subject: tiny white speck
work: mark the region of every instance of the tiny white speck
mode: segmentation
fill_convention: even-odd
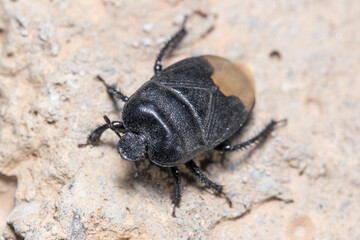
[[[143,26],[143,31],[147,33],[150,33],[154,27],[154,24],[150,23],[148,23]]]

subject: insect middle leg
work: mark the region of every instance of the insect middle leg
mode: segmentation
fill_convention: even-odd
[[[216,183],[211,180],[204,175],[200,170],[193,160],[189,161],[190,162],[185,163],[186,167],[198,178],[200,179],[200,181],[204,183],[206,187],[210,188],[214,190],[216,194],[223,195],[226,199],[226,200],[230,207],[232,206],[232,203],[228,196],[223,192],[223,186]]]
[[[174,48],[181,40],[185,35],[186,33],[185,24],[187,19],[187,15],[184,20],[180,30],[167,42],[161,50],[156,59],[154,69],[155,74],[159,73],[162,69],[161,61],[162,59],[169,49]]]

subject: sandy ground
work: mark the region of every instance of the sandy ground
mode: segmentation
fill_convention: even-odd
[[[32,0],[0,0],[0,227],[1,239],[271,239],[311,240],[360,239],[360,29],[360,3],[356,0],[312,1],[308,0],[290,1],[185,1],[172,0],[142,1],[112,0]],[[247,65],[256,77],[257,103],[251,120],[242,135],[231,140],[237,142],[258,132],[271,118],[277,119],[288,118],[288,124],[276,130],[266,142],[257,148],[214,157],[210,160],[199,160],[203,170],[212,179],[223,184],[234,205],[230,209],[223,198],[215,196],[204,188],[183,167],[183,200],[176,218],[171,217],[172,207],[170,197],[173,181],[165,168],[161,170],[145,161],[140,164],[140,178],[134,179],[131,164],[122,160],[116,152],[116,135],[105,133],[102,146],[78,149],[76,144],[84,142],[90,130],[103,121],[102,116],[107,113],[112,119],[121,119],[121,114],[116,112],[101,83],[93,79],[100,73],[108,83],[116,83],[129,96],[152,76],[155,57],[163,44],[178,28],[185,14],[189,15],[188,34],[178,49],[164,61],[165,65],[190,56],[206,54],[215,54]]]

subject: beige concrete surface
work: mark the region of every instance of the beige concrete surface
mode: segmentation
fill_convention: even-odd
[[[0,0],[0,225],[1,239],[234,239],[309,240],[360,239],[360,17],[360,5],[358,0],[239,1],[139,0],[70,0]],[[121,119],[121,113],[115,110],[102,84],[93,78],[99,73],[109,83],[116,83],[125,94],[130,95],[152,76],[154,60],[164,43],[179,27],[185,14],[189,15],[188,34],[178,48],[163,61],[165,66],[189,56],[213,54],[244,64],[252,71],[256,82],[256,104],[252,118],[242,135],[231,139],[235,143],[254,135],[271,119],[288,119],[288,125],[276,129],[268,140],[257,148],[213,157],[213,160],[198,160],[204,171],[210,178],[222,184],[234,203],[230,209],[224,199],[203,188],[183,166],[183,200],[175,218],[171,217],[172,207],[170,197],[173,181],[166,168],[161,170],[144,160],[140,164],[140,178],[134,179],[131,164],[122,160],[116,150],[117,137],[110,132],[103,135],[101,146],[77,149],[77,144],[84,142],[89,132],[98,124],[104,123],[102,117],[105,113],[112,119]]]

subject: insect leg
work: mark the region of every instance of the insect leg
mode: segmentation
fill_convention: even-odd
[[[179,43],[186,33],[185,25],[187,18],[187,16],[186,15],[180,30],[166,43],[159,53],[155,62],[154,70],[155,74],[159,73],[162,69],[161,61],[163,57],[167,52],[170,48],[173,48]]]
[[[104,118],[106,122],[106,124],[101,125],[91,132],[87,139],[87,142],[84,144],[78,144],[79,149],[80,148],[85,147],[89,145],[91,145],[95,146],[99,144],[101,136],[106,130],[110,128],[112,130],[119,136],[119,139],[121,137],[120,134],[121,133],[125,132],[126,130],[124,127],[122,122],[118,121],[112,121],[112,123],[106,115],[104,115]]]
[[[181,188],[181,179],[178,168],[176,167],[171,167],[170,169],[172,174],[174,178],[174,186],[172,198],[172,202],[174,205],[172,215],[174,217],[176,217],[175,213],[176,207],[179,207],[180,205],[182,195]]]
[[[285,123],[286,121],[286,119],[284,119],[279,121],[271,120],[271,122],[267,124],[263,130],[255,136],[251,138],[248,140],[236,145],[232,145],[227,142],[224,143],[217,146],[214,150],[223,151],[231,151],[243,149],[253,144],[265,139],[272,131],[277,124],[280,123]]]
[[[102,82],[105,86],[107,90],[107,92],[114,103],[115,103],[117,99],[119,99],[125,102],[129,101],[128,100],[128,97],[124,95],[124,94],[117,90],[116,89],[116,85],[108,85],[101,76],[97,75],[96,78]]]
[[[94,146],[99,144],[101,135],[104,134],[102,133],[111,127],[107,124],[105,124],[98,127],[90,133],[85,144],[78,144],[79,149],[80,148],[85,147],[89,145],[93,145]]]
[[[139,176],[138,163],[136,162],[135,161],[133,167],[134,165],[134,177],[137,178]]]
[[[231,208],[232,204],[232,203],[228,196],[223,192],[223,186],[216,183],[206,177],[200,170],[194,162],[193,160],[189,161],[190,162],[185,163],[186,167],[198,178],[200,179],[200,181],[204,183],[206,187],[213,189],[216,193],[216,194],[223,195]]]

